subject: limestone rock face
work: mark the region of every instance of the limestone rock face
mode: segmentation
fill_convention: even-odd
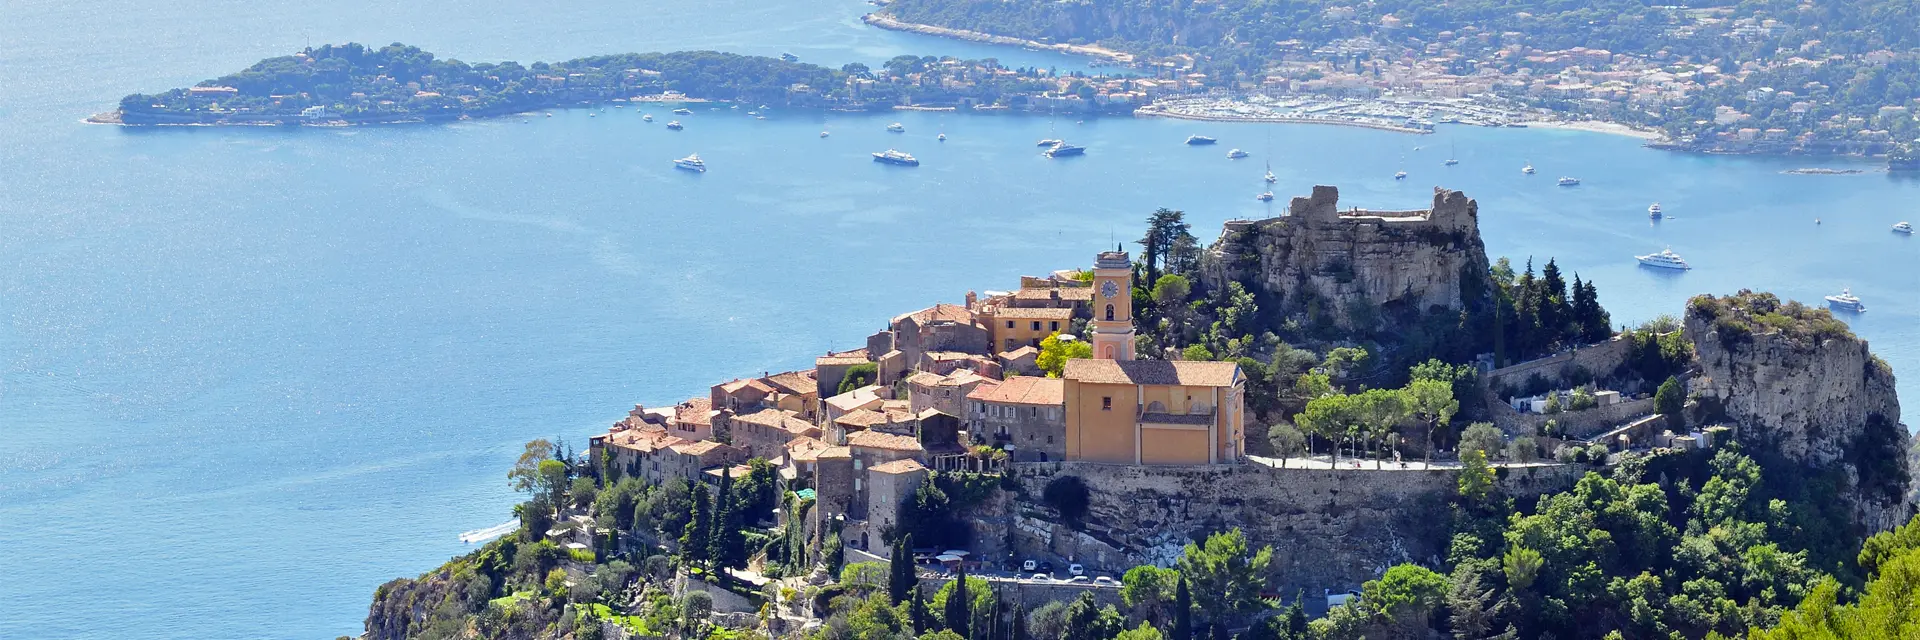
[[[1368,328],[1435,312],[1474,308],[1489,298],[1492,287],[1484,246],[1477,229],[1477,203],[1460,192],[1436,188],[1430,209],[1402,211],[1339,210],[1337,188],[1316,185],[1310,197],[1292,199],[1286,216],[1257,221],[1231,221],[1203,258],[1203,278],[1210,287],[1224,287],[1231,281],[1253,282],[1270,294],[1277,294],[1289,314],[1320,315],[1342,329]]]
[[[1016,557],[1078,561],[1096,569],[1119,570],[1140,564],[1169,565],[1180,557],[1183,545],[1232,528],[1240,528],[1254,546],[1273,546],[1277,563],[1274,576],[1276,591],[1288,594],[1304,589],[1311,594],[1357,588],[1397,563],[1410,562],[1437,564],[1447,554],[1447,501],[1458,484],[1454,470],[1376,470],[1370,461],[1361,469],[1277,469],[1260,464],[1208,467],[1161,467],[1083,463],[1015,463],[1013,472],[1032,502],[1016,501],[1009,516]],[[1571,487],[1588,467],[1556,465],[1506,470],[1497,484],[1511,496],[1534,496]],[[1083,532],[1070,529],[1039,500],[1049,483],[1062,476],[1077,476],[1090,492]]]
[[[1768,328],[1748,311],[1701,303],[1715,299],[1704,295],[1690,304],[1684,327],[1685,335],[1694,343],[1701,371],[1691,384],[1691,393],[1704,403],[1717,403],[1720,411],[1738,427],[1740,441],[1814,469],[1844,469],[1856,489],[1848,495],[1857,523],[1877,531],[1904,524],[1909,514],[1911,485],[1910,436],[1899,420],[1901,414],[1892,369],[1872,355],[1866,342],[1844,332],[1813,333]],[[1809,311],[1810,317],[1834,322],[1821,311]],[[1742,294],[1770,299],[1770,294]]]

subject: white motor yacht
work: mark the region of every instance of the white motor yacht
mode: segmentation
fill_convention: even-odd
[[[674,160],[675,167],[680,169],[703,173],[706,171],[706,166],[703,160],[699,157],[697,152],[686,157]]]
[[[1913,227],[1909,222],[1901,221],[1892,226],[1892,231],[1904,234],[1912,234],[1914,231]]]
[[[889,124],[886,128],[886,130],[891,132],[900,133],[905,131],[904,126],[900,123],[897,122]]]
[[[1657,201],[1648,207],[1648,213],[1650,218],[1655,219],[1659,219],[1663,217],[1663,211],[1661,206]]]
[[[1238,159],[1248,157],[1249,154],[1241,149],[1235,148],[1228,152],[1226,157],[1230,159]]]
[[[1683,270],[1690,270],[1690,265],[1669,248],[1663,250],[1659,253],[1637,256],[1637,260],[1643,265],[1660,268]]]
[[[1842,292],[1836,295],[1824,296],[1831,308],[1855,313],[1864,312],[1866,308],[1860,299],[1852,294],[1849,288],[1843,288]]]

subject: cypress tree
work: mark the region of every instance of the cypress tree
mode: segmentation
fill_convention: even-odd
[[[944,612],[946,627],[963,638],[970,638],[970,598],[968,593],[964,562],[957,567],[953,590],[949,595]]]
[[[1013,613],[1013,624],[1011,640],[1029,640],[1027,628],[1026,612],[1023,604],[1016,603]]]
[[[719,496],[714,503],[708,555],[716,570],[727,568],[744,568],[746,563],[745,537],[743,531],[741,497],[734,492],[730,467],[723,472],[720,484]]]
[[[1550,259],[1543,269],[1540,284],[1540,294],[1538,298],[1538,311],[1539,323],[1545,335],[1543,343],[1555,341],[1565,336],[1569,312],[1566,283],[1554,259]]]
[[[889,594],[892,602],[896,604],[903,603],[914,589],[916,578],[911,555],[911,534],[903,534],[895,539],[889,563]]]
[[[1284,619],[1283,636],[1289,640],[1306,640],[1308,636],[1308,620],[1303,607],[1304,592],[1297,592],[1295,601],[1283,612]]]
[[[696,484],[692,487],[691,496],[690,518],[680,540],[681,550],[686,559],[691,563],[697,564],[707,559],[711,527],[711,517],[709,505],[709,497],[704,486]]]
[[[1173,628],[1168,640],[1193,640],[1191,613],[1192,603],[1187,580],[1184,575],[1179,578],[1177,586]]]
[[[914,631],[915,637],[928,633],[931,629],[931,620],[922,589],[914,588],[911,594],[910,616]]]

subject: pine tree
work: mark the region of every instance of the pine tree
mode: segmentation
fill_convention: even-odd
[[[704,486],[696,484],[692,489],[691,496],[690,518],[680,540],[682,553],[690,563],[698,564],[708,559],[708,549],[712,526],[708,492]]]
[[[962,638],[970,638],[970,626],[971,618],[969,597],[964,563],[961,563],[956,571],[954,582],[954,590],[949,594],[944,613],[946,627]]]
[[[1193,630],[1191,616],[1192,602],[1189,588],[1186,577],[1182,575],[1179,580],[1177,586],[1173,628],[1168,640],[1193,640]]]
[[[896,604],[903,603],[914,589],[916,578],[910,549],[911,541],[911,534],[901,534],[894,542],[889,564],[889,594],[892,602]]]
[[[1540,345],[1537,338],[1539,324],[1538,309],[1538,286],[1530,257],[1523,273],[1515,282],[1513,287],[1514,311],[1513,335],[1514,339],[1512,347],[1517,360],[1528,360]]]
[[[1306,640],[1308,636],[1308,619],[1303,607],[1304,593],[1297,593],[1294,601],[1282,614],[1284,618],[1283,637],[1289,640]]]

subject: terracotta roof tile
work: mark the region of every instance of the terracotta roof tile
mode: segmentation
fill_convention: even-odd
[[[834,423],[854,427],[858,427],[863,429],[888,423],[888,417],[883,413],[867,409],[857,409],[835,419]]]
[[[1067,361],[1062,377],[1082,382],[1108,384],[1149,384],[1224,387],[1232,385],[1241,376],[1237,363],[1227,362],[1141,360],[1122,361],[1091,359],[1076,359]]]
[[[701,440],[703,441],[687,442],[670,446],[675,452],[687,455],[699,456],[729,445],[709,440]]]
[[[847,459],[851,458],[851,448],[844,446],[833,446],[822,451],[815,457],[818,459]]]
[[[1018,300],[1028,301],[1049,300],[1053,299],[1053,293],[1058,292],[1060,299],[1070,301],[1091,301],[1094,296],[1094,289],[1090,286],[1063,286],[1058,288],[1046,287],[1024,288],[1015,293],[1013,297]]]
[[[917,439],[911,437],[869,430],[848,434],[847,441],[849,447],[880,449],[899,451],[924,451]]]
[[[795,462],[811,461],[817,459],[820,454],[831,447],[824,442],[814,437],[796,437],[783,445],[790,459]]]
[[[911,318],[916,324],[925,325],[937,322],[953,322],[963,324],[974,324],[974,313],[963,306],[943,303],[928,308],[892,318],[892,323],[896,324],[903,320]]]
[[[816,358],[816,366],[854,365],[864,363],[869,361],[866,349],[862,348],[843,352],[830,352],[826,355]]]
[[[892,474],[905,474],[926,471],[926,467],[915,460],[909,458],[889,462],[873,466],[868,470],[874,473]]]
[[[994,319],[999,320],[1070,320],[1074,312],[1071,308],[1015,308],[1003,308],[994,312]]]
[[[1015,360],[1027,357],[1036,357],[1039,353],[1039,349],[1032,346],[1022,346],[1020,348],[999,353],[998,358],[1005,360]]]
[[[989,388],[984,385],[976,389],[968,395],[968,399],[986,402],[1013,404],[1046,405],[1061,405],[1063,401],[1064,380],[1060,379],[1028,376],[1015,376],[1006,379],[996,387]]]
[[[766,382],[785,393],[806,395],[817,393],[817,379],[813,370],[802,370],[781,373],[772,375],[765,378]]]

